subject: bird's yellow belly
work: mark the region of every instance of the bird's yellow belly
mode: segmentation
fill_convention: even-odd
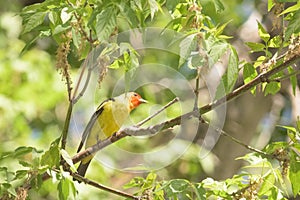
[[[122,104],[119,104],[115,103],[113,107],[111,104],[105,106],[103,111],[99,117],[98,120],[93,127],[86,142],[86,147],[89,147],[95,144],[100,141],[105,139],[110,136],[114,133],[118,131],[127,118],[129,114],[129,111],[127,107]]]

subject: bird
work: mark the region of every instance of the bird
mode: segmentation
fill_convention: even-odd
[[[138,93],[134,92],[127,92],[116,97],[107,99],[100,104],[94,113],[91,117],[82,135],[81,141],[78,148],[77,153],[79,153],[85,143],[85,148],[90,147],[103,140],[109,137],[116,132],[117,132],[128,117],[131,111],[143,103],[148,103]],[[85,176],[87,170],[90,163],[94,156],[93,154],[82,159],[77,169],[77,173],[83,177]]]

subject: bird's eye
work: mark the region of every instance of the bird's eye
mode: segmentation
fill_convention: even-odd
[[[134,93],[134,96],[138,96],[138,94],[136,93]]]

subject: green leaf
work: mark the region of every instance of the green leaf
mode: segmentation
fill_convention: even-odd
[[[49,20],[53,25],[57,25],[59,21],[59,16],[57,12],[53,11],[49,12],[48,16]]]
[[[297,141],[299,137],[298,135],[299,133],[295,127],[287,126],[281,126],[279,125],[277,126],[283,128],[287,130],[287,134],[288,136],[291,140],[292,141],[295,143],[299,142]]]
[[[36,36],[28,42],[26,44],[22,50],[21,51],[20,56],[24,55],[24,53],[28,51],[33,45],[37,39],[45,37],[49,37],[51,35],[51,31],[50,29],[47,31],[41,31],[39,35]]]
[[[141,187],[142,185],[145,181],[146,180],[142,177],[133,177],[135,178],[131,179],[129,183],[127,183],[122,187],[126,189],[137,187]]]
[[[124,2],[123,4],[119,5],[120,12],[126,20],[131,28],[135,28],[138,27],[139,23],[135,10],[126,3]]]
[[[110,65],[109,64],[109,68],[114,69],[119,69],[122,64],[122,63],[123,62],[118,59],[116,60]]]
[[[60,165],[59,164],[60,158],[59,144],[60,138],[57,139],[51,143],[49,150],[45,152],[42,156],[41,161],[41,165],[45,165],[49,167],[49,168]]]
[[[167,198],[168,197],[170,197],[175,196],[180,193],[186,192],[187,188],[191,187],[190,186],[190,182],[186,180],[182,179],[175,179],[171,180],[161,187],[166,191]]]
[[[268,45],[268,47],[275,48],[280,48],[282,44],[282,41],[281,36],[278,35],[269,40]]]
[[[149,5],[150,9],[151,17],[151,21],[154,17],[156,11],[157,12],[159,9],[159,4],[155,1],[157,0],[148,0]]]
[[[270,11],[275,4],[273,0],[268,0],[268,13]]]
[[[34,152],[41,153],[41,151],[38,151],[36,148],[32,147],[21,146],[19,147],[13,151],[11,152],[5,152],[0,155],[0,161],[1,159],[10,158],[8,157],[13,158],[19,158],[26,155],[31,153]]]
[[[266,177],[263,178],[263,182],[258,193],[260,195],[269,194],[271,189],[274,187],[275,181],[275,177],[273,173],[269,173]]]
[[[213,0],[215,7],[217,13],[219,13],[225,10],[225,8],[223,4],[220,0]]]
[[[296,11],[300,9],[300,1],[298,1],[297,4],[294,5],[289,7],[286,9],[281,13],[279,14],[282,15],[283,15],[287,13]]]
[[[60,18],[63,24],[64,24],[68,21],[70,20],[71,16],[71,14],[66,11],[68,11],[68,7],[66,7],[61,10]]]
[[[292,17],[290,21],[289,22],[288,26],[287,26],[284,38],[285,43],[287,41],[288,41],[293,33],[296,33],[300,31],[300,10],[298,10]]]
[[[75,199],[76,193],[76,189],[74,185],[74,182],[72,181],[68,178],[67,177],[63,177],[59,182],[58,187],[58,195],[60,200],[62,200]]]
[[[15,180],[18,180],[23,178],[28,175],[28,170],[18,170],[17,172],[16,170]]]
[[[197,199],[200,200],[204,200],[208,199],[206,197],[206,191],[203,187],[202,184],[194,184],[194,188],[196,189],[194,189],[197,196]]]
[[[269,32],[268,34],[267,32],[264,28],[261,23],[257,21],[258,27],[258,33],[261,39],[266,43],[267,43],[270,38]]]
[[[191,54],[191,53],[196,47],[196,43],[195,38],[196,34],[192,34],[186,37],[181,41],[179,45],[180,49],[180,56],[179,63],[179,67],[181,67],[183,63],[185,63],[188,58]]]
[[[96,31],[98,40],[101,42],[108,40],[108,39],[114,30],[116,26],[116,12],[113,6],[105,9],[99,14],[96,17]]]
[[[65,31],[70,29],[71,27],[72,26],[66,24],[64,25],[60,25],[56,26],[52,32],[52,34],[53,36],[60,33],[65,32]]]
[[[265,51],[265,45],[261,43],[248,42],[244,43],[251,49],[251,52],[256,52]]]
[[[299,158],[295,152],[293,151],[291,151],[290,154],[290,161],[289,176],[290,182],[291,180],[292,190],[295,197],[296,197],[297,193],[298,195],[300,191],[300,183],[299,179],[300,175],[300,163]]]
[[[27,20],[29,21],[24,22],[24,29],[22,33],[23,34],[24,34],[31,31],[32,30],[43,23],[44,20],[47,13],[45,12],[39,12],[34,14]]]
[[[295,71],[296,72],[293,67],[289,66],[288,69],[289,74],[295,74],[290,76],[290,80],[292,87],[293,91],[293,95],[296,96],[297,79],[296,75]]]
[[[248,83],[255,78],[258,74],[256,70],[252,64],[248,63],[246,63],[243,67],[243,75],[244,83],[246,84]]]
[[[281,87],[281,83],[276,81],[273,81],[269,83],[268,82],[265,88],[264,89],[264,94],[265,96],[269,94],[272,94],[273,95],[277,93],[277,91],[278,93]]]
[[[210,65],[211,66],[217,62],[226,51],[228,48],[228,43],[222,40],[218,40],[212,44],[211,49],[210,48],[208,55],[209,53],[209,57]]]
[[[284,149],[288,147],[288,143],[286,142],[274,142],[270,144],[269,144],[265,147],[264,151],[269,154],[273,154],[276,150],[280,149]]]
[[[222,77],[222,79],[218,87],[217,88],[216,95],[215,99],[218,99],[222,97],[226,94],[230,93],[233,89],[238,77],[238,56],[236,50],[231,46],[229,46],[231,52],[229,58],[228,67],[226,72]]]
[[[258,74],[256,70],[252,64],[248,63],[246,63],[243,68],[243,75],[244,83],[246,84],[253,80]],[[256,89],[255,85],[251,90],[251,93],[255,95]]]

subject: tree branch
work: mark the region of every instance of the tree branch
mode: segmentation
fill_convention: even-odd
[[[135,200],[139,200],[140,198],[136,196],[134,196],[128,193],[118,190],[114,188],[109,187],[102,184],[100,184],[94,181],[81,176],[79,174],[75,173],[70,173],[72,177],[73,177],[77,180],[84,182],[84,183],[92,186],[105,191],[127,198]]]
[[[138,127],[142,126],[144,124],[160,113],[167,108],[175,103],[179,101],[179,98],[177,97],[175,98],[163,107],[150,116],[140,122],[136,125],[134,126]]]
[[[199,114],[197,111],[192,111],[164,122],[145,128],[130,127],[119,131],[108,138],[102,141],[98,142],[98,143],[75,155],[72,159],[73,163],[76,163],[88,156],[121,139],[129,135],[138,136],[147,135],[151,135],[163,130],[173,127],[180,124],[182,119],[188,119],[194,116],[198,116]],[[254,79],[248,83],[243,85],[227,95],[222,98],[204,106],[199,109],[200,114],[201,115],[210,111],[214,108],[219,106],[237,97],[251,89],[253,87],[258,85],[263,82],[271,76],[283,70],[294,63],[300,60],[300,55],[298,55],[270,70],[260,74]],[[277,59],[277,61],[284,58],[285,54]],[[243,146],[245,144],[239,144]]]
[[[67,136],[68,134],[69,126],[71,118],[72,111],[73,107],[73,104],[71,100],[69,103],[69,105],[66,118],[63,129],[62,133],[61,146],[62,149],[65,149]]]

